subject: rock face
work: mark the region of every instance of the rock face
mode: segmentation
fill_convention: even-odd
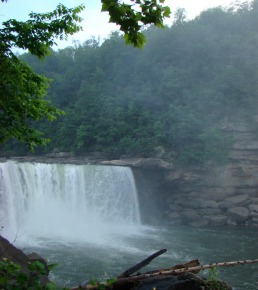
[[[157,171],[143,170],[141,180],[146,179],[150,181],[149,192],[149,196],[155,200],[162,200],[163,218],[169,225],[180,224],[189,224],[195,226],[218,225],[224,225],[228,224],[258,226],[258,135],[242,122],[238,124],[229,124],[225,127],[234,137],[234,143],[229,155],[228,164],[221,166],[212,166],[185,168],[176,167]]]
[[[0,235],[0,260],[4,258],[6,258],[12,262],[21,266],[21,270],[25,273],[29,273],[28,267],[28,263],[36,261],[40,261],[46,267],[47,267],[47,263],[46,262],[42,257],[35,253],[30,253],[32,254],[26,255],[22,250],[18,249],[6,239]],[[41,284],[44,285],[48,282],[49,282],[49,280],[47,276],[42,276],[40,280]]]
[[[6,258],[17,264],[19,264],[22,268],[23,270],[27,270],[27,265],[30,261],[29,257],[26,255],[20,250],[15,247],[7,240],[0,235],[0,258]]]

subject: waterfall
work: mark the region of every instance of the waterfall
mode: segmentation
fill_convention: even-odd
[[[0,225],[3,225],[6,235],[20,235],[28,237],[41,238],[53,237],[57,239],[82,240],[95,243],[105,239],[109,235],[126,232],[130,228],[140,226],[140,216],[136,189],[132,172],[130,168],[115,166],[47,164],[39,163],[21,163],[9,161],[0,164]]]

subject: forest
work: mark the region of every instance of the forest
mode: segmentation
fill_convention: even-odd
[[[24,61],[38,73],[52,79],[47,98],[59,109],[66,113],[53,122],[43,121],[36,125],[37,130],[43,132],[45,137],[52,140],[45,146],[36,148],[34,154],[44,154],[55,151],[70,152],[79,156],[91,151],[97,151],[109,153],[118,158],[122,155],[147,157],[153,156],[159,147],[165,148],[168,157],[180,164],[201,164],[209,162],[218,163],[225,162],[228,148],[233,140],[231,134],[223,129],[223,123],[240,119],[251,120],[257,109],[258,81],[258,0],[249,3],[235,4],[228,8],[219,7],[206,10],[193,20],[187,21],[183,10],[177,10],[172,26],[161,29],[151,26],[144,30],[147,41],[143,49],[139,49],[126,45],[119,32],[114,32],[102,42],[97,36],[83,43],[75,42],[73,46],[54,51],[42,61],[27,53],[21,55],[20,59]],[[20,155],[33,154],[25,147],[13,139],[0,146],[1,153],[8,155]]]

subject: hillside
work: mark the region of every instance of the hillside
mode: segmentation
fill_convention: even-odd
[[[35,154],[43,154],[55,151],[68,151],[80,156],[90,151],[99,151],[109,153],[117,157],[123,155],[149,157],[161,150],[166,153],[162,156],[180,164],[224,163],[227,157],[228,149],[234,140],[228,132],[222,131],[225,123],[244,119],[252,126],[252,115],[257,111],[258,75],[258,1],[254,0],[251,4],[234,5],[229,9],[215,8],[205,11],[192,21],[185,21],[183,16],[175,19],[173,26],[160,31],[152,27],[146,29],[147,43],[142,51],[126,46],[120,35],[116,31],[102,43],[95,37],[81,44],[76,43],[71,47],[56,51],[42,62],[27,53],[20,57],[39,73],[53,79],[48,95],[49,100],[60,109],[64,110],[66,114],[53,123],[42,122],[38,129],[53,141],[46,148],[38,148]],[[0,147],[3,154],[16,155],[27,155],[27,149],[12,141]]]

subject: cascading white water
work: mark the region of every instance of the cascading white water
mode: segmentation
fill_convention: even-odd
[[[0,225],[4,225],[4,230],[7,236],[19,234],[28,237],[76,240],[97,243],[107,239],[107,235],[118,234],[124,234],[128,229],[140,225],[140,217],[136,189],[133,175],[130,168],[122,167],[83,165],[47,164],[37,163],[18,163],[10,161],[0,164]]]

